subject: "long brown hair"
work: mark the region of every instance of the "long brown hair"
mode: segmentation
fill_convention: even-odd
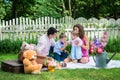
[[[83,26],[79,24],[76,24],[75,26],[74,24],[73,31],[76,26],[79,30],[79,36],[82,40],[83,39],[85,34]]]

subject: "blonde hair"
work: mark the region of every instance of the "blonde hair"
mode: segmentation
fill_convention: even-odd
[[[63,33],[62,32],[59,36],[59,39],[66,38],[66,35]]]

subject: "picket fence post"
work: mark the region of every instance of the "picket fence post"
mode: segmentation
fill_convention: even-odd
[[[22,17],[14,19],[8,21],[2,20],[0,20],[0,40],[6,39],[7,38],[14,39],[21,38],[22,40],[33,39],[38,39],[38,37],[45,33],[49,27],[54,27],[61,32],[58,33],[64,32],[62,31],[65,31],[65,34],[70,37],[70,32],[72,31],[72,27],[76,24],[80,24],[83,25],[83,26],[85,30],[86,36],[87,34],[89,38],[92,39],[95,35],[99,38],[101,38],[101,36],[103,32],[103,31],[107,30],[109,34],[115,34],[112,36],[110,35],[109,38],[116,38],[118,37],[120,32],[120,28],[116,27],[117,28],[109,28],[108,26],[114,25],[112,26],[116,25],[120,26],[120,19],[116,20],[112,19],[106,20],[108,19],[103,18],[99,20],[95,18],[91,18],[87,20],[86,18],[80,17],[76,19],[72,19],[74,18],[67,16],[59,19],[58,19],[51,17],[42,17],[34,20],[27,18]]]

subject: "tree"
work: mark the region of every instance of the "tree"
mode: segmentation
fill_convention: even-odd
[[[1,0],[0,1],[0,19],[3,19],[6,14],[5,9],[5,7],[4,9],[5,5],[3,1]]]
[[[28,17],[34,19],[40,17],[49,16],[57,18],[60,18],[66,16],[70,16],[74,18],[82,17],[89,18],[93,17],[100,18],[109,16],[111,17],[118,18],[119,16],[120,15],[116,13],[120,11],[120,1],[118,0],[5,0],[7,1],[5,4],[4,0],[0,0],[0,19],[3,19],[8,20],[14,18],[23,16],[24,17]]]
[[[13,18],[14,18],[22,16],[27,17],[31,15],[31,7],[35,5],[36,0],[11,0],[12,2],[12,6]]]

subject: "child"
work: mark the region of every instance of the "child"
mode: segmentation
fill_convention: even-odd
[[[74,31],[71,33],[71,38],[72,38],[69,42],[72,46],[71,51],[70,58],[72,61],[72,62],[76,63],[78,59],[81,59],[82,57],[82,53],[80,45],[81,46],[82,45],[82,41],[79,37],[79,34]]]
[[[59,35],[59,39],[56,43],[54,47],[54,51],[53,49],[54,55],[54,59],[55,59],[60,62],[63,61],[64,61],[65,58],[67,58],[68,54],[66,50],[65,49],[67,45],[66,36],[64,33],[62,33]]]

